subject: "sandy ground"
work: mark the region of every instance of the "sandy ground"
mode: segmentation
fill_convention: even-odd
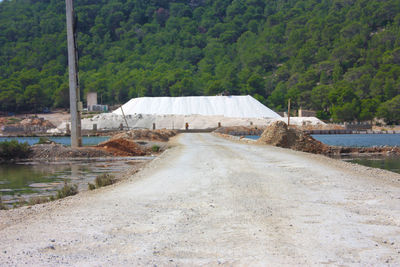
[[[362,266],[383,265],[400,266],[400,175],[381,170],[368,168],[323,157],[274,147],[239,143],[223,139],[210,134],[184,134],[177,137],[178,144],[147,165],[144,169],[125,181],[110,187],[83,193],[63,200],[32,207],[0,212],[0,265],[81,266],[150,266],[214,265],[237,266],[316,265],[357,265]]]

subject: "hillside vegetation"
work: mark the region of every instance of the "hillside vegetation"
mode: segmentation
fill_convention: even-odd
[[[294,107],[317,110],[319,118],[331,118],[340,121],[369,120],[376,116],[385,118],[388,123],[400,122],[400,0],[354,0],[198,0],[175,1],[163,0],[75,0],[75,9],[78,20],[77,28],[78,34],[80,81],[82,92],[97,91],[101,102],[111,104],[124,102],[133,97],[144,96],[167,96],[212,95],[227,91],[231,94],[249,94],[276,110],[286,110],[287,99],[291,98]],[[53,0],[3,0],[0,5],[0,110],[21,112],[39,110],[45,107],[68,107],[68,82],[65,13],[65,1]]]

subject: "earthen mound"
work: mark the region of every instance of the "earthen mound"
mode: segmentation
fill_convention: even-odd
[[[220,127],[214,131],[216,133],[232,135],[238,136],[245,135],[261,135],[265,129],[257,127],[235,126],[231,126],[233,127]]]
[[[101,148],[110,153],[111,153],[116,156],[142,156],[147,155],[149,151],[133,141],[123,138],[114,138],[107,141],[100,143],[97,147]]]
[[[281,121],[277,121],[268,126],[262,134],[256,143],[263,144],[267,144],[280,147],[301,151],[319,154],[326,154],[330,147],[316,140],[308,134],[296,129],[289,128],[285,122]]]
[[[156,130],[141,129],[139,130],[133,130],[115,135],[111,138],[111,140],[118,139],[141,140],[156,141],[166,142],[170,139],[168,138],[175,136],[178,132],[175,130],[160,129]]]
[[[29,156],[32,159],[55,159],[78,158],[84,158],[101,157],[106,157],[112,155],[108,152],[97,149],[88,147],[84,147],[74,148],[64,146],[60,144],[38,144],[31,146],[31,152]]]

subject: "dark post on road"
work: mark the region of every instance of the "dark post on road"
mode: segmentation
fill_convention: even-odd
[[[288,122],[287,124],[289,127],[290,123],[290,118],[291,104],[291,100],[289,97],[288,104]]]
[[[71,125],[71,147],[78,147],[82,146],[81,129],[81,120],[80,116],[81,108],[80,95],[78,81],[78,71],[77,64],[78,62],[76,49],[75,30],[75,19],[73,5],[73,0],[66,0],[66,13],[67,35],[68,54],[69,74],[69,83],[70,103]]]

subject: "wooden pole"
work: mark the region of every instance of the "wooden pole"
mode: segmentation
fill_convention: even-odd
[[[129,126],[125,115],[121,104],[120,107],[120,108],[124,119],[128,130],[129,130]]]
[[[288,104],[288,127],[290,124],[290,114],[291,104],[291,100],[289,97]]]
[[[78,147],[82,146],[81,128],[80,103],[80,96],[78,83],[77,60],[76,44],[75,35],[74,18],[73,0],[66,0],[66,13],[67,35],[68,56],[69,74],[69,83],[70,103],[71,125],[71,147]]]

